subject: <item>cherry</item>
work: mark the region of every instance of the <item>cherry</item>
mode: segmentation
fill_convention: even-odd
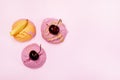
[[[39,55],[36,51],[32,50],[29,55],[30,59],[34,60],[38,60],[39,59]]]
[[[58,34],[60,30],[58,26],[54,25],[51,25],[49,28],[49,32],[54,35],[57,35]]]

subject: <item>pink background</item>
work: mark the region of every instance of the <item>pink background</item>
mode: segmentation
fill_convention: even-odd
[[[120,80],[120,0],[0,0],[0,51],[1,49],[0,58],[0,80]],[[49,18],[61,18],[66,25],[67,28],[69,32],[65,40],[62,44],[54,45],[48,43],[42,38],[40,30],[40,27],[43,20],[43,19],[51,17]],[[36,43],[40,44],[41,43],[47,54],[47,60],[45,64],[41,68],[37,69],[30,69],[24,66],[21,59],[21,53],[24,47],[32,43]],[[31,20],[36,25],[37,33],[35,37],[31,41],[23,43],[20,43],[16,41],[11,37],[9,33],[11,30],[11,25],[17,20],[22,18],[27,18]]]

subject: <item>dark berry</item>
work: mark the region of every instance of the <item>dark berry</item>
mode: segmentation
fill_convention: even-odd
[[[49,32],[54,35],[57,35],[59,32],[59,27],[55,25],[51,25],[49,28]]]
[[[34,60],[38,60],[39,56],[39,55],[36,51],[32,50],[29,55],[30,59]]]

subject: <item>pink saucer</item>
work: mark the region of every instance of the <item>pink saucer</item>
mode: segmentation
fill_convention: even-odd
[[[28,67],[31,68],[39,68],[40,67],[45,63],[46,59],[46,54],[43,48],[40,46],[34,43],[34,44],[29,45],[23,49],[22,54],[21,58],[22,57],[23,64]]]
[[[42,36],[46,41],[50,43],[57,44],[63,42],[67,34],[67,31],[64,24],[63,24],[61,19],[57,20],[59,19],[50,18],[47,18],[46,20],[45,18],[41,26],[41,30]]]

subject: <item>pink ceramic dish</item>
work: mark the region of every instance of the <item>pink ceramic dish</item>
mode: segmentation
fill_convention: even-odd
[[[67,31],[64,24],[63,24],[61,19],[57,20],[59,19],[50,18],[47,18],[46,20],[45,18],[41,26],[41,32],[42,36],[47,42],[55,44],[63,42],[67,34]]]
[[[23,49],[22,54],[21,58],[22,57],[23,64],[28,67],[31,68],[39,68],[40,67],[45,63],[46,59],[46,54],[44,50],[41,46],[38,46],[38,45],[34,43],[34,44],[29,45]]]

